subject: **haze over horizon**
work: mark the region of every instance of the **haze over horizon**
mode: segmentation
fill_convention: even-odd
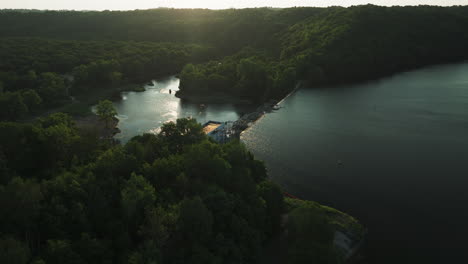
[[[372,4],[384,6],[427,5],[452,6],[453,5],[468,5],[468,0],[319,0],[315,1],[299,0],[239,0],[235,1],[231,0],[203,0],[194,2],[190,0],[135,0],[133,1],[119,0],[112,1],[106,0],[97,1],[93,0],[70,1],[72,0],[44,0],[40,1],[32,0],[3,0],[0,4],[0,9],[44,9],[53,10],[123,10],[148,9],[161,7],[178,8],[206,8],[215,9],[238,8],[261,7],[276,7],[313,6],[319,7],[336,6],[345,6]]]

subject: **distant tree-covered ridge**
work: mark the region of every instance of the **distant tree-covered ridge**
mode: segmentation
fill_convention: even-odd
[[[326,219],[318,205],[289,202],[285,205],[281,188],[267,179],[265,166],[238,142],[220,145],[211,141],[204,135],[201,125],[190,119],[180,119],[175,123],[164,124],[159,135],[145,134],[134,138],[125,145],[110,145],[89,131],[77,128],[72,119],[64,114],[56,113],[33,124],[0,123],[0,263],[24,264],[29,263],[181,263],[257,263],[265,243],[281,231],[281,215],[292,209],[290,230],[307,230],[312,236],[297,235],[293,237],[291,251],[295,257],[290,263],[301,263],[305,259],[315,259],[321,263],[340,263],[342,257],[333,245],[333,223]]]
[[[0,100],[17,109],[16,114],[5,113],[3,119],[13,120],[39,108],[46,108],[66,102],[68,96],[104,87],[116,87],[124,83],[144,82],[152,78],[181,72],[181,86],[180,97],[210,93],[228,94],[256,101],[282,97],[293,89],[297,80],[305,80],[311,85],[328,85],[366,80],[430,64],[460,61],[468,58],[468,6],[442,7],[429,6],[407,7],[383,7],[367,5],[349,7],[273,9],[269,8],[216,10],[194,9],[162,9],[127,11],[80,12],[72,11],[53,11],[37,12],[9,11],[0,13],[0,89]],[[64,79],[51,82],[52,74]],[[32,100],[33,90],[42,100]],[[27,100],[22,90],[29,90]]]
[[[91,11],[49,11],[33,13],[17,12],[12,11],[0,13],[0,36],[17,37],[26,37],[90,41],[101,40],[136,41],[183,43],[196,43],[214,46],[224,54],[237,51],[243,47],[253,45],[260,47],[273,46],[273,35],[293,24],[324,10],[320,8],[308,8],[274,9],[266,8],[217,10],[199,9],[175,9],[159,8],[161,9],[126,11],[105,11],[101,12]]]
[[[427,6],[411,7],[381,7],[369,5],[346,8],[337,7],[325,9],[274,34],[275,42],[278,46],[268,52],[256,48],[257,54],[241,51],[236,55],[198,65],[187,65],[181,73],[181,96],[193,93],[220,91],[261,101],[267,98],[280,98],[293,89],[297,80],[307,81],[310,86],[319,85],[331,85],[368,80],[426,65],[461,61],[468,58],[468,7],[451,7],[447,8]]]

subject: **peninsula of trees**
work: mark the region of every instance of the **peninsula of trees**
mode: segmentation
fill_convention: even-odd
[[[68,114],[56,113],[30,124],[0,123],[0,264],[44,264],[124,263],[135,264],[166,263],[258,263],[264,245],[281,231],[281,214],[292,211],[288,229],[298,233],[291,242],[292,263],[315,260],[321,263],[340,263],[344,258],[332,244],[336,222],[329,209],[311,203],[285,202],[280,188],[267,179],[266,167],[236,141],[223,145],[212,142],[204,135],[201,125],[191,119],[181,119],[174,123],[164,124],[159,135],[147,134],[135,137],[125,145],[113,145],[107,140],[101,140],[89,130],[78,128]],[[349,216],[340,213],[338,220]]]

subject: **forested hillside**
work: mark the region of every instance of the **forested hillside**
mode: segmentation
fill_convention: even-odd
[[[31,124],[0,123],[1,168],[0,187],[0,263],[26,263],[35,258],[37,263],[100,263],[229,263],[251,262],[257,258],[263,241],[279,230],[279,215],[282,211],[282,195],[279,188],[266,180],[266,172],[262,163],[256,160],[239,144],[218,145],[207,140],[200,125],[193,120],[184,119],[164,126],[160,135],[146,135],[135,138],[124,146],[112,146],[95,138],[92,133],[78,129],[67,115],[55,114]]]
[[[322,13],[319,17],[306,20],[291,27],[286,34],[282,36],[282,60],[292,60],[297,67],[299,75],[314,82],[337,83],[341,82],[358,81],[373,78],[430,64],[444,63],[463,60],[468,57],[466,46],[468,42],[468,7],[453,7],[447,8],[426,6],[414,7],[380,7],[368,5],[356,7],[336,9]],[[314,74],[309,74],[316,69],[322,74],[314,78]]]
[[[279,53],[267,53],[263,50],[258,50],[257,54],[240,55],[204,64],[186,66],[181,74],[181,95],[201,92],[226,91],[239,96],[246,96],[258,101],[268,98],[280,98],[294,87],[294,80],[306,80],[310,86],[319,85],[331,85],[372,79],[430,64],[447,63],[468,59],[468,51],[466,47],[468,43],[468,7],[452,7],[448,8],[424,6],[416,7],[381,7],[369,5],[346,8],[331,8],[320,11],[315,15],[290,25],[286,30],[278,32],[275,36],[275,41],[280,43]]]
[[[0,263],[10,264],[45,263],[69,264],[92,263],[257,263],[265,243],[280,230],[280,217],[286,210],[280,188],[268,180],[264,164],[256,159],[238,142],[221,145],[208,140],[199,124],[195,120],[183,119],[163,125],[160,135],[146,134],[134,138],[125,145],[112,145],[108,140],[100,140],[92,130],[78,128],[68,115],[57,113],[31,124],[0,123]],[[294,227],[316,235],[306,238],[298,236],[302,240],[313,239],[314,243],[307,246],[305,251],[294,255],[297,259],[305,258],[337,263],[342,259],[333,246],[333,223],[320,213],[317,205],[303,205],[308,217],[312,217],[321,224],[317,226],[301,222],[295,223]]]
[[[119,12],[83,12],[61,11],[31,12],[4,11],[0,13],[0,79],[2,90],[8,93],[0,99],[11,105],[21,105],[20,98],[24,94],[10,94],[22,90],[37,93],[47,105],[59,102],[69,93],[79,93],[83,86],[116,86],[124,82],[142,82],[151,78],[181,72],[181,86],[180,97],[210,93],[230,94],[256,101],[282,97],[294,87],[297,80],[306,80],[312,85],[326,85],[367,80],[429,64],[444,63],[467,59],[468,31],[468,7],[381,7],[368,5],[352,7],[271,9],[266,8],[235,10],[161,9]],[[47,72],[66,74],[76,78],[73,87],[50,97],[47,92],[30,88],[41,86],[39,81],[31,81]]]
[[[367,80],[430,64],[455,62],[468,59],[468,7],[380,7],[369,5],[352,7],[222,10],[159,9],[122,12],[26,11],[0,10],[0,263],[256,263],[265,244],[280,231],[280,215],[287,212],[280,188],[267,180],[266,167],[236,141],[222,146],[209,140],[195,120],[184,119],[164,125],[158,135],[140,135],[122,146],[104,137],[91,128],[78,128],[72,117],[61,113],[46,115],[60,107],[75,104],[80,96],[92,98],[123,90],[124,85],[137,84],[168,75],[179,74],[181,81],[178,96],[184,98],[214,94],[241,97],[256,103],[281,98],[292,90],[298,81],[305,81],[312,87]],[[291,232],[298,236],[292,240],[291,263],[340,263],[343,259],[333,246],[333,231],[329,218],[320,216],[320,206],[308,203],[291,215]],[[301,203],[289,201],[299,207]]]
[[[324,10],[317,8],[303,8],[281,9],[257,8],[238,10],[234,9],[217,11],[205,9],[155,9],[151,10],[90,12],[54,11],[28,13],[11,11],[0,13],[0,36],[17,37],[31,37],[82,40],[110,40],[133,41],[199,43],[214,46],[224,54],[237,51],[244,47],[253,45],[258,47],[273,46],[273,35],[289,26]]]

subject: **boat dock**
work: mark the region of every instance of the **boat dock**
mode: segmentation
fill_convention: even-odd
[[[242,132],[248,128],[255,122],[262,117],[265,113],[277,110],[281,107],[273,100],[262,105],[252,112],[244,115],[235,121],[222,122],[216,121],[209,121],[202,125],[204,133],[219,143],[226,143],[234,138],[239,139]]]
[[[225,122],[209,121],[204,124],[203,125],[203,130],[205,134],[214,140],[219,143],[226,143],[235,138],[235,131],[233,128],[233,123],[235,122]]]
[[[223,123],[214,121],[209,121],[203,125],[203,132],[208,135],[209,134],[213,131],[217,129]]]

